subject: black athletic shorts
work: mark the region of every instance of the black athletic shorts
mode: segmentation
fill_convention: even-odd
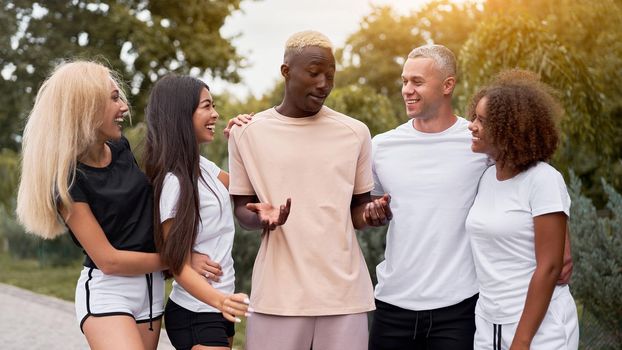
[[[190,350],[194,345],[215,346],[229,346],[229,338],[234,336],[235,332],[233,323],[225,319],[221,313],[213,313],[209,312],[201,313],[192,312],[180,306],[169,299],[165,307],[164,318],[165,328],[172,345],[178,350]]]
[[[475,315],[474,311],[478,298],[477,294],[457,304],[437,309],[416,311],[403,309],[376,299],[376,309],[373,314],[369,343],[369,350],[444,350],[448,349],[455,350],[473,350],[475,327]]]

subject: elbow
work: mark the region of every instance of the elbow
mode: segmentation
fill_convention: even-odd
[[[121,274],[121,270],[120,265],[118,260],[113,257],[109,257],[95,263],[98,269],[103,273],[107,275],[117,275]]]
[[[562,271],[563,266],[561,262],[560,263],[556,263],[544,264],[538,265],[536,269],[547,281],[553,281],[554,284],[556,282]]]

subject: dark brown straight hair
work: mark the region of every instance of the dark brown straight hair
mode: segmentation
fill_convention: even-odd
[[[199,209],[198,182],[200,178],[215,195],[215,192],[201,176],[199,146],[195,135],[192,119],[194,113],[200,102],[200,94],[203,88],[210,89],[205,83],[195,78],[188,76],[167,75],[159,80],[152,89],[145,111],[147,126],[147,133],[143,160],[146,173],[152,184],[154,191],[154,232],[156,247],[163,261],[174,275],[179,273],[192,250],[200,222]],[[160,202],[164,179],[169,172],[175,175],[179,182],[179,195],[176,207],[175,219],[165,240],[160,221]]]

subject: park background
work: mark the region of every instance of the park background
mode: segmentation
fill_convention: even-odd
[[[618,349],[622,348],[622,141],[622,0],[569,1],[549,0],[425,1],[414,9],[398,11],[388,0],[371,7],[367,1],[343,1],[350,6],[366,7],[367,11],[335,51],[338,64],[335,87],[325,104],[366,123],[374,136],[406,121],[401,93],[401,67],[410,48],[427,43],[440,43],[455,51],[459,62],[459,80],[454,96],[454,110],[463,116],[471,94],[502,69],[518,67],[540,73],[542,80],[555,88],[566,112],[560,126],[563,137],[552,164],[564,174],[573,201],[570,222],[574,272],[570,288],[579,306],[582,349]],[[77,57],[102,61],[122,74],[132,109],[132,125],[125,128],[139,162],[144,131],[143,112],[150,88],[157,79],[168,73],[188,74],[204,79],[211,88],[221,117],[218,127],[221,131],[227,119],[239,113],[256,112],[280,103],[284,87],[280,80],[261,81],[266,88],[241,95],[235,86],[254,86],[243,69],[253,64],[253,54],[241,52],[234,44],[246,34],[278,29],[279,11],[263,23],[232,34],[222,34],[225,22],[254,0],[196,0],[183,2],[138,0],[99,1],[67,0],[48,1],[0,0],[0,234],[0,281],[72,301],[82,253],[66,235],[48,242],[26,234],[14,218],[15,198],[19,175],[20,136],[38,88],[54,66],[64,59]],[[250,277],[259,242],[259,233],[237,229],[233,251],[238,291],[250,291]],[[386,227],[356,233],[374,281],[376,264],[382,260]],[[226,141],[221,137],[201,151],[223,169],[227,168]],[[318,17],[312,29],[330,28],[331,3],[338,8],[341,1],[315,1],[327,17]],[[285,42],[268,35],[263,36],[256,49]],[[243,346],[243,330],[236,335],[236,346]],[[275,72],[281,61],[274,61]],[[279,33],[285,38],[293,33]]]

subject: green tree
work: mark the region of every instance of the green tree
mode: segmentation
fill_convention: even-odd
[[[574,264],[572,290],[575,297],[580,300],[585,312],[595,316],[594,320],[601,329],[600,334],[590,334],[588,330],[593,333],[594,325],[590,324],[588,329],[582,328],[582,337],[592,338],[597,337],[603,340],[594,339],[594,343],[602,343],[610,345],[611,349],[615,348],[614,344],[622,344],[622,300],[619,296],[622,285],[622,196],[604,181],[602,181],[608,200],[605,213],[599,213],[590,200],[581,193],[581,183],[577,176],[571,173],[569,190],[572,200],[570,227],[571,227]]]
[[[370,87],[363,85],[350,85],[334,89],[327,100],[325,104],[335,110],[357,119],[365,123],[368,127],[372,135],[384,132],[399,125],[400,121],[393,112],[390,100],[385,96],[376,92]]]
[[[151,85],[160,77],[169,72],[198,76],[206,74],[236,82],[240,80],[235,69],[242,65],[241,60],[228,38],[223,37],[219,31],[227,17],[238,8],[241,0],[201,0],[185,1],[183,5],[164,0],[138,1],[125,0],[109,1],[64,0],[44,2],[29,0],[6,0],[1,3],[0,18],[3,24],[0,30],[0,69],[3,73],[0,97],[0,148],[7,147],[17,149],[24,116],[30,108],[36,92],[42,81],[54,66],[64,59],[78,58],[95,59],[106,62],[126,79],[129,87],[131,104],[139,112],[134,115],[135,122],[142,120],[142,113]]]
[[[376,7],[361,21],[360,29],[348,38],[344,47],[336,51],[336,56],[342,67],[336,78],[337,87],[355,84],[366,86],[387,97],[391,102],[394,113],[399,117],[405,114],[401,93],[401,73],[403,64],[408,53],[415,47],[431,42],[442,44],[448,47],[458,54],[461,47],[478,24],[481,17],[481,11],[476,4],[470,2],[458,4],[445,0],[439,0],[431,2],[408,15],[399,16],[389,7]]]
[[[464,106],[473,91],[486,82],[493,75],[503,69],[519,67],[529,69],[539,73],[543,81],[558,89],[566,114],[562,122],[563,139],[554,161],[561,170],[573,168],[581,178],[588,193],[600,208],[606,201],[599,178],[604,177],[618,189],[622,188],[622,119],[622,96],[619,84],[622,56],[622,2],[610,0],[594,3],[579,3],[566,0],[554,1],[514,0],[510,1],[488,0],[483,8],[486,20],[480,23],[460,52],[463,94],[459,95],[459,104]]]

